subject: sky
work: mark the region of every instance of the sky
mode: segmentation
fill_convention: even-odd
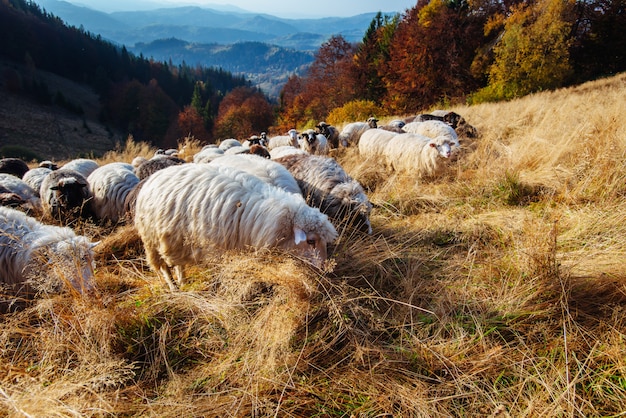
[[[280,17],[287,18],[344,17],[364,13],[380,11],[384,13],[401,12],[416,5],[417,0],[311,0],[303,2],[284,0],[68,0],[69,2],[86,6],[105,12],[135,10],[142,10],[160,4],[165,7],[169,6],[188,5],[192,4],[206,7],[231,5],[251,12],[264,13]]]

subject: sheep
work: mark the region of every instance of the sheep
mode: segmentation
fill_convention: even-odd
[[[87,179],[90,191],[93,196],[90,207],[97,220],[104,221],[110,221],[114,223],[120,222],[123,218],[125,214],[124,209],[124,202],[127,194],[139,183],[139,179],[133,171],[132,165],[118,162],[104,165],[93,171]]]
[[[21,179],[26,172],[30,169],[25,161],[18,158],[2,158],[0,161],[0,173],[10,174]]]
[[[383,151],[388,142],[395,136],[399,134],[395,132],[381,129],[369,129],[362,134],[358,146],[359,153],[364,159],[369,158],[379,158],[383,155]]]
[[[302,133],[302,140],[300,143],[300,148],[310,154],[315,155],[327,155],[329,151],[328,142],[326,137],[322,134],[318,134],[312,129],[308,129]]]
[[[33,297],[37,292],[59,292],[68,284],[78,292],[85,293],[93,288],[93,270],[94,264],[93,249],[99,242],[91,242],[87,237],[78,235],[70,228],[42,224],[35,219],[15,209],[0,207],[0,282],[6,290],[2,293],[8,293],[9,299],[0,304],[4,310],[17,307],[18,301]]]
[[[250,147],[249,153],[253,155],[257,155],[267,159],[271,159],[271,155],[269,151],[265,146],[255,144]]]
[[[165,155],[164,157],[153,159],[147,160],[142,163],[138,166],[134,168],[134,172],[137,177],[141,180],[147,177],[156,171],[167,167],[171,165],[176,165],[185,163],[185,160],[175,157]]]
[[[225,139],[221,141],[220,140],[219,148],[223,151],[225,151],[233,147],[241,147],[242,143],[236,139],[232,138],[228,139]]]
[[[0,186],[3,186],[5,190],[8,190],[8,193],[12,193],[20,197],[24,202],[23,207],[28,212],[33,212],[36,214],[41,214],[41,203],[38,191],[35,190],[24,181],[21,179],[11,174],[5,173],[0,173]],[[9,196],[4,196],[6,200]],[[13,200],[13,198],[8,200]]]
[[[39,163],[38,167],[43,168],[47,168],[51,170],[56,170],[59,168],[57,164],[49,160],[44,160]]]
[[[53,171],[49,168],[43,167],[37,167],[31,169],[25,173],[22,179],[25,182],[36,191],[39,196],[40,188],[44,178]]]
[[[92,197],[86,178],[76,171],[63,168],[49,173],[43,180],[40,188],[40,192],[43,214],[49,216],[55,220],[65,222],[74,220],[80,217],[87,218],[91,216],[89,209],[89,202]]]
[[[358,145],[359,139],[363,132],[369,129],[373,128],[377,128],[378,119],[371,117],[365,122],[356,122],[350,123],[343,127],[338,139],[339,143],[344,147],[347,147],[353,145]]]
[[[194,155],[193,160],[194,163],[207,163],[211,161],[216,158],[222,157],[224,155],[224,151],[222,149],[215,147],[206,147]]]
[[[317,210],[308,206],[302,197],[273,186],[244,171],[231,167],[209,165],[187,164],[169,167],[150,176],[139,192],[136,203],[134,223],[144,245],[147,261],[151,268],[162,277],[172,290],[176,289],[171,272],[173,266],[179,287],[184,283],[183,269],[185,265],[204,260],[222,250],[275,247],[289,251],[301,256],[320,268],[327,257],[326,245],[337,237],[337,232],[326,216]]]
[[[275,160],[287,168],[296,180],[308,204],[319,209],[331,219],[335,225],[351,225],[363,232],[371,234],[372,230],[369,218],[372,207],[361,185],[347,174],[337,161],[330,157],[310,155],[290,155]]]
[[[428,120],[421,122],[416,121],[408,123],[402,128],[404,132],[419,134],[431,138],[435,138],[440,136],[444,136],[449,139],[450,142],[454,144],[456,151],[460,146],[458,136],[454,129],[449,125],[444,122],[437,120]]]
[[[296,129],[290,129],[286,135],[282,135],[271,137],[268,142],[267,148],[271,151],[275,148],[283,146],[288,146],[299,147],[298,137],[298,133]]]
[[[6,187],[0,184],[0,206],[5,206],[17,208],[21,207],[27,203],[21,196],[13,192]]]
[[[73,170],[79,172],[83,177],[88,178],[91,173],[96,169],[99,168],[99,164],[95,160],[89,159],[80,158],[72,160],[65,164],[61,168]]]
[[[443,122],[455,129],[460,121],[461,117],[460,115],[454,112],[448,111],[436,111],[429,114],[419,114],[411,118],[406,118],[408,119],[404,121],[408,123],[415,122],[423,122],[431,120],[435,120]]]
[[[292,174],[280,163],[253,155],[243,155],[229,155],[213,160],[209,165],[227,166],[236,168],[254,175],[266,182],[289,192],[301,195],[301,190]]]
[[[267,146],[267,135],[265,132],[261,132],[260,136],[254,135],[253,135],[248,139],[242,143],[242,146],[245,147],[249,148],[253,145],[257,144],[258,145]]]
[[[468,123],[463,117],[453,112],[445,110],[435,110],[430,113],[434,116],[445,117],[447,115],[452,114],[458,116],[456,123],[456,125],[452,125],[456,132],[460,137],[470,138],[474,138],[478,135],[476,128]],[[447,116],[449,120],[452,116]]]
[[[406,173],[420,177],[430,177],[436,175],[441,168],[441,158],[447,159],[450,157],[454,144],[445,136],[434,138],[429,138],[422,135],[410,133],[398,134],[389,140],[383,151],[383,156],[387,167],[394,171],[401,173]]]
[[[403,126],[407,123],[403,120],[397,119],[390,121],[384,125],[378,125],[377,127],[380,129],[398,133],[403,133],[404,131],[402,130]]]
[[[339,147],[339,131],[334,126],[330,125],[323,121],[316,126],[320,134],[324,135],[327,139],[330,147],[335,149]]]
[[[298,147],[293,146],[289,145],[287,146],[281,146],[274,148],[270,150],[270,155],[273,160],[289,155],[296,154],[308,154],[307,152]]]
[[[229,155],[244,154],[249,153],[249,147],[245,146],[241,145],[243,146],[237,146],[231,147],[227,149],[224,151],[224,155]]]

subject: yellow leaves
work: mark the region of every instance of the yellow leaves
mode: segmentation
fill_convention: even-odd
[[[445,6],[444,2],[440,0],[432,0],[425,6],[420,10],[418,15],[419,21],[421,25],[427,28],[429,27],[433,19],[439,12],[441,8]]]

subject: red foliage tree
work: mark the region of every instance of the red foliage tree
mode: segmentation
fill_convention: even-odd
[[[257,135],[263,131],[267,131],[269,126],[273,124],[274,115],[272,106],[261,92],[257,89],[249,87],[239,87],[234,89],[224,97],[220,104],[214,130],[214,136],[220,139],[231,138],[244,139],[248,138],[252,135]]]

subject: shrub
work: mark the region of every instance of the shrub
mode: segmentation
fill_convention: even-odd
[[[8,145],[0,148],[0,156],[4,158],[19,158],[25,161],[41,161],[42,159],[37,153],[25,147],[17,145]]]
[[[369,117],[374,116],[380,117],[382,113],[382,109],[372,101],[364,100],[354,100],[347,103],[343,106],[335,109],[331,111],[326,119],[326,121],[332,125],[336,125],[341,124],[347,121],[366,121]]]

